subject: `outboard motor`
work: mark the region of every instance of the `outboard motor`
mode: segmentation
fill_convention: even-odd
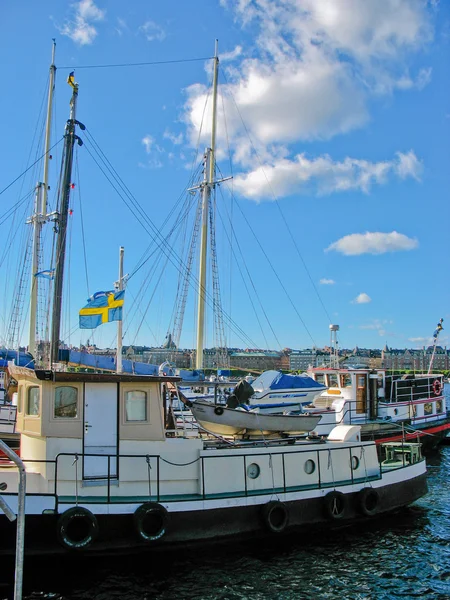
[[[226,404],[228,408],[236,408],[240,404],[246,404],[249,398],[255,393],[253,388],[244,378],[234,387],[233,393],[228,396]]]
[[[255,392],[253,388],[250,383],[243,379],[236,385],[233,391],[234,394],[237,398],[241,404],[246,404],[249,399]]]

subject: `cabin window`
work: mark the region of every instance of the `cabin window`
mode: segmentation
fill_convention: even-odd
[[[351,458],[351,466],[352,470],[354,470],[358,469],[360,462],[358,457],[354,455]]]
[[[17,411],[20,413],[24,412],[23,411],[23,387],[21,386],[18,387],[17,398]]]
[[[316,467],[315,462],[311,459],[309,459],[305,462],[304,469],[307,474],[311,474],[314,473]]]
[[[342,388],[347,387],[352,387],[351,375],[347,373],[346,374],[342,374],[340,375],[341,385]]]
[[[437,400],[436,403],[436,413],[438,413],[438,414],[443,412],[443,401],[441,400]]]
[[[55,389],[54,418],[77,418],[78,414],[78,390],[74,387],[64,386],[60,386]]]
[[[40,391],[40,388],[37,386],[33,386],[28,389],[27,401],[26,414],[32,416],[39,416]]]
[[[147,421],[147,393],[142,391],[134,390],[125,393],[125,413],[127,422],[134,422]]]
[[[319,383],[325,385],[325,377],[323,373],[317,373],[315,376],[315,381]]]
[[[328,377],[328,387],[338,387],[338,378],[337,374],[329,374]]]
[[[433,414],[433,407],[432,403],[425,403],[424,406],[424,415],[429,415]]]

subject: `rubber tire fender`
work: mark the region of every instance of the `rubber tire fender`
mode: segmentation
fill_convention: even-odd
[[[366,516],[374,516],[378,511],[379,499],[379,495],[377,491],[373,488],[368,487],[360,490],[357,495],[357,507],[360,513]]]
[[[288,525],[289,521],[289,512],[287,506],[283,503],[279,501],[271,501],[262,506],[261,514],[264,525],[271,533],[282,533]]]
[[[214,413],[219,416],[223,414],[224,412],[224,408],[221,406],[216,406],[214,409]]]
[[[163,537],[166,533],[169,520],[169,514],[165,507],[158,503],[151,502],[147,502],[138,507],[133,516],[134,523],[136,531],[140,540],[149,543],[155,542]],[[147,527],[150,523],[150,529]]]
[[[71,550],[80,551],[89,547],[97,539],[99,532],[99,528],[97,519],[93,513],[84,507],[75,506],[67,510],[59,516],[57,523],[57,537],[60,544],[67,549]],[[71,534],[72,529],[75,527],[78,520],[84,521],[83,527],[87,527],[85,536],[77,540],[78,536],[74,537]]]
[[[327,518],[332,521],[339,520],[343,518],[346,511],[347,503],[346,497],[343,493],[336,491],[332,491],[327,494],[324,498],[324,511]]]

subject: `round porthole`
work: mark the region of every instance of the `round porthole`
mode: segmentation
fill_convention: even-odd
[[[398,415],[398,410],[396,407],[394,410],[394,415]]]
[[[256,479],[260,474],[260,468],[258,464],[254,463],[251,463],[247,468],[247,473],[248,477],[252,479]]]
[[[358,457],[356,456],[352,456],[351,459],[351,467],[354,471],[355,470],[359,467],[360,462]]]
[[[314,473],[316,467],[314,461],[310,459],[309,459],[305,462],[304,469],[307,474],[311,474]]]

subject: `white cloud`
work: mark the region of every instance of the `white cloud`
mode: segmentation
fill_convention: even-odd
[[[411,250],[417,248],[418,242],[416,239],[410,238],[403,234],[394,231],[390,233],[374,232],[367,232],[363,234],[351,234],[343,237],[330,245],[325,251],[333,250],[348,256],[352,255],[369,254],[382,254],[387,252],[391,252]]]
[[[233,51],[222,53],[220,55],[220,61],[221,63],[231,61],[238,57],[242,54],[242,46],[238,45],[232,50]]]
[[[175,145],[179,145],[183,143],[184,137],[182,132],[181,134],[181,132],[177,135],[173,133],[166,129],[163,135],[164,139],[168,139]]]
[[[325,193],[342,189],[369,190],[374,183],[385,183],[387,175],[419,179],[423,167],[413,151],[397,154],[395,158],[375,163],[349,157],[339,162],[325,156],[307,158],[303,155],[293,156],[289,146],[302,140],[325,140],[361,127],[368,121],[372,98],[402,90],[420,90],[430,81],[432,71],[427,65],[411,68],[413,55],[433,39],[432,10],[421,0],[266,0],[221,0],[221,5],[232,12],[238,25],[253,29],[255,46],[225,53],[224,60],[232,58],[235,62],[225,65],[226,83],[220,86],[227,117],[225,130],[221,100],[218,106],[217,157],[227,154],[229,141],[235,164],[240,164],[243,171],[238,178],[243,194],[255,199],[263,197],[262,187],[267,187],[266,174],[277,195],[290,194],[304,187],[305,182],[314,183],[314,192]],[[211,104],[206,86],[196,84],[187,89],[184,119],[188,126],[188,139],[195,148],[198,142],[207,143],[210,135]]]
[[[73,4],[74,12],[74,20],[66,21],[63,26],[58,28],[61,34],[70,38],[76,43],[82,45],[88,45],[92,43],[98,34],[98,31],[92,23],[104,20],[106,12],[95,5],[94,0],[80,0],[80,2]]]
[[[334,285],[336,282],[332,279],[323,278],[321,279],[320,280],[320,284],[323,285]]]
[[[139,30],[143,32],[145,36],[148,41],[163,41],[166,37],[166,33],[164,29],[159,25],[153,21],[149,20],[139,27]]]
[[[369,303],[372,301],[370,297],[367,293],[360,293],[352,302],[352,303],[357,304],[362,304]]]
[[[153,137],[151,135],[147,134],[141,141],[145,148],[146,154],[150,154],[151,151],[155,141]]]
[[[382,320],[378,319],[374,319],[371,323],[360,325],[358,329],[365,330],[372,330],[377,332],[380,337],[384,337],[386,334],[386,330],[385,328],[387,324],[393,324],[393,320],[384,319]],[[391,335],[393,334],[388,334]]]
[[[433,339],[430,335],[430,337],[422,337],[418,336],[420,337],[412,337],[408,338],[408,341],[413,343],[420,344],[426,346],[430,345],[433,343]]]
[[[297,155],[294,159],[280,158],[269,164],[260,166],[245,174],[237,175],[234,180],[235,189],[244,196],[255,200],[268,199],[274,199],[280,196],[306,191],[318,194],[328,194],[334,192],[356,190],[368,193],[373,185],[386,183],[390,174],[402,178],[411,177],[419,179],[422,166],[412,150],[406,154],[398,152],[395,158],[389,161],[371,162],[366,160],[347,157],[342,161],[335,161],[328,155],[324,155],[317,158],[310,159],[304,154]]]

